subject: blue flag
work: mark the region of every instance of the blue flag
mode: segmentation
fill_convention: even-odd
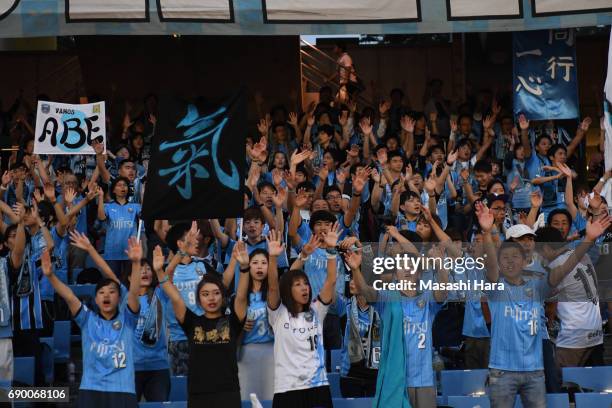
[[[517,117],[521,113],[531,120],[570,119],[579,117],[578,102],[577,68],[575,46],[575,35],[573,29],[551,30],[517,32],[513,33],[513,73],[514,113]]]

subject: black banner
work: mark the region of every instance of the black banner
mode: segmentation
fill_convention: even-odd
[[[149,166],[143,208],[143,219],[199,219],[235,217],[241,217],[243,210],[243,187],[245,176],[245,149],[247,128],[246,92],[242,89],[223,105],[208,109],[200,103],[187,103],[174,98],[163,98],[160,102],[160,115],[153,144],[154,150]]]

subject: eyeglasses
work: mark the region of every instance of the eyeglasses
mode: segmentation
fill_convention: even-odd
[[[341,195],[327,195],[326,198],[328,200],[337,200],[342,198]]]
[[[492,211],[501,211],[505,210],[505,207],[493,207],[489,209]]]

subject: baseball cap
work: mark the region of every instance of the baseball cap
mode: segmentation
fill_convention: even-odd
[[[528,226],[524,224],[517,224],[509,228],[506,232],[506,238],[507,240],[512,239],[516,239],[526,235],[531,235],[535,237],[535,232]]]

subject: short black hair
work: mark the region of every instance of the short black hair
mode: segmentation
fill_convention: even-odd
[[[549,214],[546,220],[547,226],[551,226],[550,225],[554,216],[560,214],[564,215],[567,219],[569,224],[571,225],[573,220],[573,219],[569,211],[565,209],[561,208],[557,208],[557,209],[552,210]]]
[[[403,154],[398,150],[394,150],[387,153],[387,161],[390,162],[392,158],[399,157],[402,159],[403,164],[405,164],[406,161]]]
[[[474,165],[473,170],[475,174],[477,172],[492,173],[492,166],[490,162],[486,160],[478,160]]]
[[[94,293],[97,295],[98,291],[102,289],[103,287],[110,286],[114,285],[118,291],[119,292],[119,296],[121,296],[121,292],[119,283],[116,281],[112,279],[108,278],[103,278],[97,282]]]
[[[335,131],[332,125],[320,125],[318,129],[318,133],[324,133],[332,137],[334,136]]]
[[[567,154],[567,148],[563,145],[558,143],[551,146],[548,151],[547,154],[549,157],[553,157],[555,153],[559,150],[564,150]]]
[[[305,190],[308,192],[312,192],[316,190],[316,186],[311,182],[309,181],[305,181],[300,183],[299,183],[296,188],[296,191]]]
[[[408,191],[403,192],[400,197],[400,205],[403,205],[404,203],[412,198],[417,198],[419,201],[419,203],[421,199],[419,195],[415,192],[411,190],[406,190]]]
[[[223,303],[220,309],[223,311],[226,306],[227,300],[227,291],[224,285],[222,280],[217,273],[207,273],[203,275],[196,288],[195,293],[195,297],[197,304],[201,307],[200,299],[199,295],[200,291],[204,285],[208,283],[216,285],[219,289],[221,293],[223,299]]]
[[[519,243],[512,241],[507,241],[503,242],[498,251],[498,257],[501,256],[501,253],[506,250],[511,249],[515,249],[519,251],[523,259],[527,259],[527,254],[525,250]]]
[[[542,246],[548,246],[553,249],[556,250],[564,246],[566,242],[563,237],[561,232],[557,229],[553,227],[542,227],[537,230],[535,234],[535,242],[539,243]]]
[[[312,213],[310,218],[309,225],[311,231],[314,231],[314,227],[317,222],[325,222],[334,223],[338,220],[335,215],[329,211],[325,210],[319,210]]]
[[[324,152],[324,154],[329,154],[332,156],[333,160],[335,163],[339,163],[342,162],[343,159],[342,154],[338,149],[332,148],[327,148]]]
[[[130,157],[125,159],[124,159],[120,162],[118,167],[120,168],[124,166],[125,164],[130,163],[135,164],[135,160]]]
[[[342,196],[342,192],[340,189],[337,184],[334,184],[330,186],[326,186],[326,187],[324,190],[323,197],[325,197],[331,192],[337,192],[341,194]]]
[[[261,181],[257,186],[258,192],[260,193],[262,192],[264,188],[268,187],[272,189],[275,193],[277,192],[277,188],[271,182],[267,181]]]
[[[115,200],[116,198],[114,191],[114,189],[118,183],[122,181],[126,183],[128,190],[126,198],[129,198],[131,195],[131,188],[129,179],[125,177],[120,176],[112,180],[109,190],[109,194],[112,199]]]
[[[263,214],[260,208],[258,207],[249,207],[251,208],[247,208],[244,212],[243,219],[244,222],[252,220],[260,220],[263,224],[265,223],[265,219]]]
[[[187,223],[179,223],[172,226],[169,230],[166,235],[166,244],[169,249],[174,253],[178,252],[178,248],[177,241],[182,240],[191,227],[191,224]]]
[[[536,138],[534,146],[537,146],[540,142],[540,141],[544,139],[548,139],[552,145],[552,139],[549,135],[545,134],[542,134]]]

